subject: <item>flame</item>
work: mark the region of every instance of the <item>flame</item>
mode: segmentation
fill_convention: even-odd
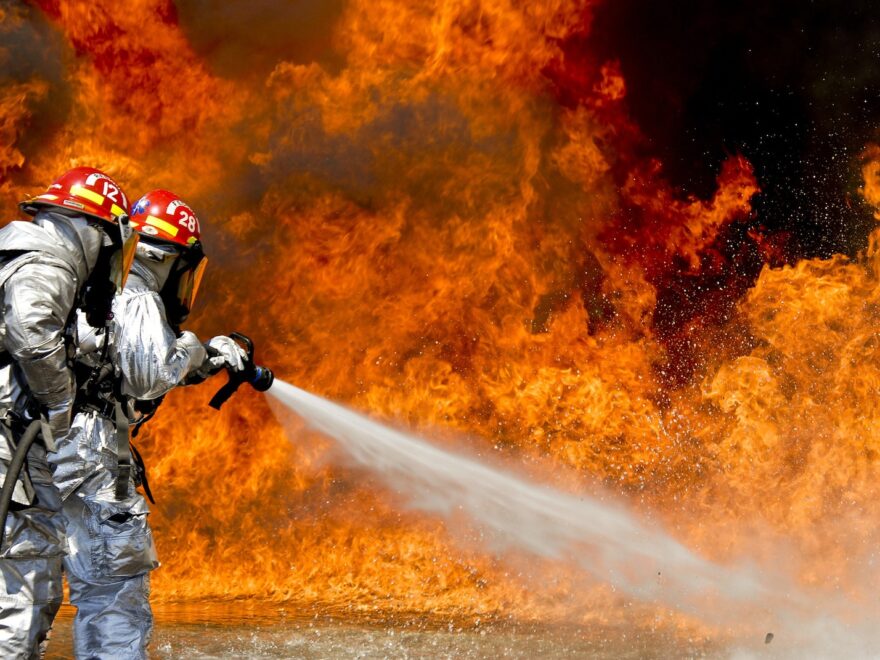
[[[845,580],[877,533],[877,403],[878,232],[865,254],[779,265],[774,240],[755,224],[750,201],[760,188],[749,162],[734,154],[724,163],[710,199],[684,196],[664,179],[662,163],[651,157],[627,111],[627,86],[618,63],[571,50],[590,33],[592,3],[576,0],[524,3],[511,0],[349,0],[333,22],[329,62],[279,61],[270,72],[227,75],[193,45],[170,0],[132,2],[41,0],[13,24],[48,20],[64,47],[65,89],[39,74],[0,81],[0,192],[7,217],[14,217],[14,203],[74,164],[106,168],[134,197],[161,186],[180,192],[200,212],[212,261],[194,328],[205,336],[239,330],[255,337],[259,358],[292,383],[452,443],[463,433],[484,447],[575,489],[603,485],[650,508],[703,553],[727,559],[754,549],[755,539],[783,538],[802,549],[798,569],[805,581]],[[576,588],[564,577],[536,592],[502,559],[457,543],[444,522],[400,509],[379,483],[326,463],[323,441],[303,431],[291,445],[259,395],[244,390],[219,414],[205,407],[213,384],[174,393],[141,440],[158,500],[152,517],[163,565],[152,581],[156,600],[264,597],[353,613],[377,611],[601,620],[614,597],[601,589]],[[29,118],[33,104],[67,95],[70,106],[60,127],[45,132]],[[880,151],[867,151],[864,200],[880,209]],[[741,253],[751,250],[765,266],[755,278],[740,274]]]

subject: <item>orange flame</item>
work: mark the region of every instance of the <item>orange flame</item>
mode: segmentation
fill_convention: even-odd
[[[685,198],[664,181],[661,163],[647,156],[626,110],[626,86],[618,64],[585,56],[573,64],[564,40],[590,32],[590,3],[571,0],[527,4],[508,0],[350,0],[332,28],[333,64],[279,62],[268,75],[224,76],[190,42],[170,0],[132,2],[45,0],[37,3],[75,54],[65,63],[72,103],[63,126],[26,152],[21,138],[41,128],[28,123],[30,102],[59,92],[38,76],[0,86],[0,189],[8,218],[17,199],[75,163],[104,167],[127,186],[131,198],[154,186],[177,190],[201,212],[212,262],[195,328],[206,335],[238,329],[255,337],[259,358],[286,380],[388,419],[438,433],[464,433],[525,465],[549,463],[560,482],[590,489],[596,480],[660,512],[679,534],[710,555],[727,558],[745,552],[743,531],[764,528],[803,547],[803,577],[845,579],[851,556],[876,534],[878,371],[872,361],[878,310],[877,236],[866,254],[764,269],[754,286],[729,283],[736,265],[719,246],[730,227],[748,222],[757,185],[750,163],[735,155],[724,164],[712,199]],[[324,463],[322,441],[303,432],[291,446],[259,395],[243,391],[219,414],[205,407],[212,385],[172,394],[142,440],[158,499],[152,518],[163,562],[152,583],[159,600],[259,596],[351,611],[601,617],[602,590],[574,599],[565,580],[539,594],[524,585],[502,560],[453,543],[444,522],[398,510],[381,485]],[[662,296],[677,282],[712,276],[716,282],[702,309],[667,324]],[[880,157],[870,151],[863,196],[880,209]],[[671,378],[680,351],[687,352],[692,367]]]

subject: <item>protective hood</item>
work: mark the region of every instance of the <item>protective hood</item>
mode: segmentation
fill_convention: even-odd
[[[138,244],[136,254],[131,270],[131,274],[136,277],[146,286],[153,291],[158,293],[164,286],[179,254],[178,250],[174,248],[147,243],[142,241]]]
[[[168,321],[176,327],[186,320],[192,309],[207,262],[198,242],[191,248],[184,250],[173,244],[165,242],[151,242],[145,239],[138,244],[134,263],[131,271],[138,281],[160,295],[165,305]]]
[[[82,216],[68,216],[54,211],[40,210],[32,222],[14,221],[0,229],[0,249],[16,251],[41,251],[52,255],[69,265],[80,283],[84,283],[94,268],[104,241],[104,235],[101,230],[93,226]]]

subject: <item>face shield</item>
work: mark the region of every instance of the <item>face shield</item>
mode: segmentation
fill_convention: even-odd
[[[192,311],[198,292],[208,261],[206,257],[202,256],[196,264],[185,271],[181,273],[177,292],[177,298],[181,308],[185,310],[187,314]]]
[[[193,308],[208,261],[203,252],[200,243],[197,242],[179,256],[172,268],[161,294],[166,306],[166,312],[170,322],[174,325],[178,325],[186,320]]]
[[[123,215],[118,218],[118,226],[120,234],[121,248],[111,257],[110,272],[110,280],[116,287],[116,291],[121,291],[124,287],[134,259],[139,239],[139,235],[132,230],[127,215]]]
[[[117,217],[117,224],[111,225],[103,222],[96,226],[103,233],[104,243],[99,254],[94,268],[83,288],[81,306],[86,316],[87,322],[94,328],[104,328],[112,317],[111,309],[114,295],[122,290],[133,263],[139,236],[132,231],[127,216],[123,214]]]

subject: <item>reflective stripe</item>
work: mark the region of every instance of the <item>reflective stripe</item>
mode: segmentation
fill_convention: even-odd
[[[148,224],[163,230],[175,238],[179,232],[179,228],[163,220],[152,215],[148,215],[146,219],[146,224]]]
[[[78,184],[75,184],[71,189],[71,194],[75,196],[87,199],[98,205],[103,205],[105,198],[101,195]]]
[[[59,196],[51,194],[50,194],[46,193],[48,194],[43,194],[38,196],[34,199],[57,200]]]
[[[112,214],[116,216],[120,216],[124,214],[124,210],[116,204],[112,204],[111,209]]]

